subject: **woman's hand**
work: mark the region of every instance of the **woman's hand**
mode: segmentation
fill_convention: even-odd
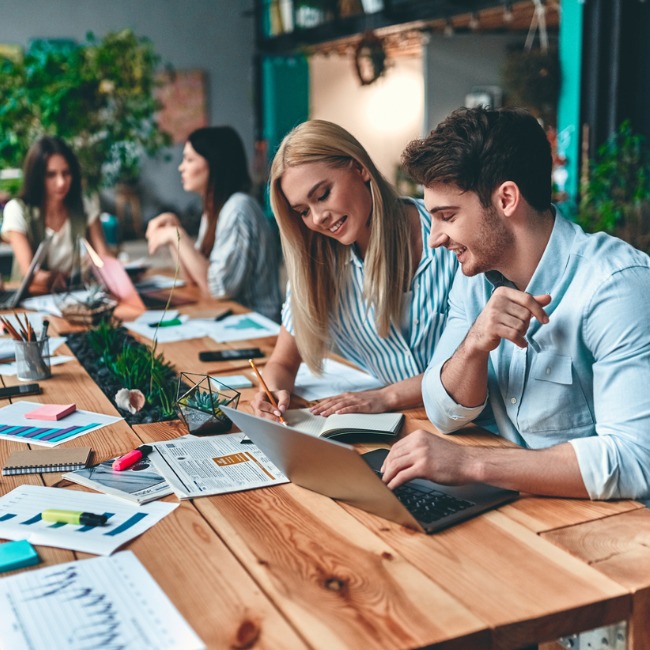
[[[386,398],[386,391],[381,389],[358,392],[348,392],[323,399],[309,410],[316,415],[328,416],[333,414],[360,413],[382,413],[392,410]]]
[[[175,247],[178,236],[178,227],[171,225],[159,227],[151,231],[147,230],[148,253],[152,255],[160,248],[164,246],[174,245]]]
[[[148,239],[158,229],[170,226],[181,227],[180,221],[176,214],[169,212],[165,212],[153,218],[148,222],[145,237]]]
[[[280,416],[285,414],[289,406],[290,400],[290,392],[285,390],[270,391],[279,406],[276,409],[270,402],[267,395],[264,391],[259,391],[250,402],[256,416],[280,422]]]

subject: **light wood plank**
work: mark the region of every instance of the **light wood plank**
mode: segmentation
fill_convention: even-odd
[[[288,485],[221,496],[196,499],[194,503],[269,597],[299,631],[316,648],[348,648],[369,644],[374,648],[410,648],[436,643],[445,648],[483,648],[488,641],[485,625],[447,593],[365,529],[331,500],[294,485]],[[136,426],[137,433],[144,439],[157,440],[174,438],[174,431],[159,424]]]
[[[124,548],[134,552],[193,629],[210,649],[231,648],[256,648],[272,650],[279,648],[302,649],[310,647],[296,633],[261,592],[232,554],[189,501],[184,501],[175,511]],[[165,500],[177,501],[172,497]]]
[[[495,648],[515,648],[530,643],[554,639],[570,633],[625,619],[631,611],[631,599],[626,589],[545,540],[498,511],[493,511],[431,536],[403,534],[399,526],[347,506],[343,506],[409,561],[445,588],[494,630]]]

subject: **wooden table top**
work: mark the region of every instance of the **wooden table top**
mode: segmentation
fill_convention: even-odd
[[[601,502],[522,496],[518,501],[431,536],[419,533],[289,483],[280,486],[184,501],[168,517],[124,547],[134,552],[208,648],[459,648],[516,648],[624,620],[630,621],[630,648],[650,648],[645,622],[650,608],[650,513],[635,501]],[[177,437],[186,433],[180,421],[130,426],[122,421],[64,444],[68,446],[93,446],[95,463],[123,453],[143,443]],[[76,361],[53,367],[53,377],[42,383],[43,394],[26,399],[43,402],[69,401],[72,394],[79,408],[116,415],[117,411]],[[269,354],[275,341],[270,337],[225,345],[203,338],[157,346],[179,371],[218,374],[244,373],[256,384],[252,371],[239,361],[199,363],[198,350],[231,347],[260,347]],[[22,484],[53,485],[60,481],[60,473],[0,477],[0,495]],[[503,445],[503,440],[472,427],[450,437],[461,444]],[[61,549],[37,547],[45,566],[91,556]],[[421,408],[409,411],[402,436],[418,427],[437,434]],[[242,311],[237,305],[205,300],[180,309],[194,316],[205,316],[226,305]],[[24,445],[0,439],[0,464],[14,450],[25,449]],[[54,332],[73,330],[64,320],[52,319]],[[254,389],[243,390],[239,408],[245,409]],[[76,485],[66,485],[66,489],[86,489]]]

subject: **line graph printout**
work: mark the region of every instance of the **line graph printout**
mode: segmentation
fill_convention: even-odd
[[[54,648],[65,648],[69,650],[96,650],[114,648],[125,650],[141,650],[146,647],[161,650],[203,650],[205,646],[133,553],[127,550],[109,558],[95,558],[71,562],[27,572],[0,580],[0,636],[2,648],[14,650],[50,650]]]
[[[133,505],[111,496],[65,489],[28,485],[22,485],[0,498],[0,538],[14,540],[26,539],[33,544],[63,548],[101,555],[109,555],[122,545],[146,531],[175,509],[179,504],[158,502],[140,506]],[[42,520],[41,513],[49,509],[105,514],[109,522],[103,526],[94,526],[47,522]]]

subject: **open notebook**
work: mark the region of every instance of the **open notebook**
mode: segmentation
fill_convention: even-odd
[[[355,439],[362,437],[393,438],[399,432],[405,416],[401,413],[392,413],[370,414],[363,413],[341,414],[336,414],[325,417],[311,414],[309,409],[294,409],[286,412],[285,419],[289,426],[300,431],[316,436],[340,440]]]

